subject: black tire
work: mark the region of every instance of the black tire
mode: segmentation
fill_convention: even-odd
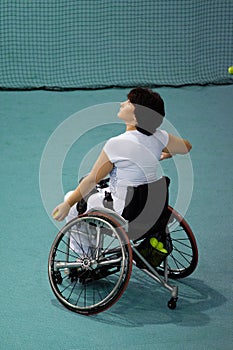
[[[175,210],[169,206],[169,210],[171,214],[167,227],[169,231],[171,238],[173,249],[171,253],[167,258],[168,268],[168,278],[175,279],[184,278],[188,276],[193,273],[197,266],[198,262],[198,250],[196,240],[192,231],[189,225],[181,215]],[[156,269],[160,275],[164,275],[164,263],[163,263]]]
[[[107,215],[97,212],[85,215],[83,215],[72,220],[62,228],[55,238],[50,251],[48,262],[48,272],[49,280],[52,290],[59,301],[67,308],[72,311],[85,315],[95,314],[103,311],[110,307],[120,298],[127,286],[129,281],[132,269],[132,251],[128,237],[122,226],[111,217]]]

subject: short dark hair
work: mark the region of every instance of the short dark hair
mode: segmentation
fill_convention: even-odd
[[[138,87],[133,89],[129,92],[127,96],[130,102],[135,105],[135,116],[137,120],[138,125],[136,126],[137,130],[147,135],[152,135],[155,131],[161,124],[165,115],[165,111],[164,102],[160,95],[158,93],[151,90],[147,88]]]

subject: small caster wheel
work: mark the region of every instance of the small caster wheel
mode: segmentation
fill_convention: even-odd
[[[168,302],[168,304],[167,304],[170,309],[175,309],[176,308],[177,298],[173,298],[173,296]]]

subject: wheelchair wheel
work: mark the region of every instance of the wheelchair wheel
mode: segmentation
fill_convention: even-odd
[[[171,238],[173,249],[171,253],[167,258],[168,270],[168,277],[172,279],[177,279],[186,277],[193,273],[198,263],[198,250],[196,241],[193,233],[190,227],[187,222],[183,219],[179,213],[169,206],[169,210],[171,214],[167,227],[169,231]],[[158,274],[163,275],[164,273],[164,262],[157,268]]]
[[[52,245],[49,256],[48,267],[48,272],[50,284],[53,291],[58,300],[67,308],[75,312],[86,315],[95,314],[105,310],[115,303],[123,293],[127,286],[132,270],[132,251],[129,240],[126,233],[119,223],[108,215],[96,212],[89,214],[85,214],[72,220],[63,227],[56,237]]]

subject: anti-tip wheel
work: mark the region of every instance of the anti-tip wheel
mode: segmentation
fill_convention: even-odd
[[[170,309],[175,309],[176,308],[177,298],[172,297],[168,302],[168,304],[167,304]]]

